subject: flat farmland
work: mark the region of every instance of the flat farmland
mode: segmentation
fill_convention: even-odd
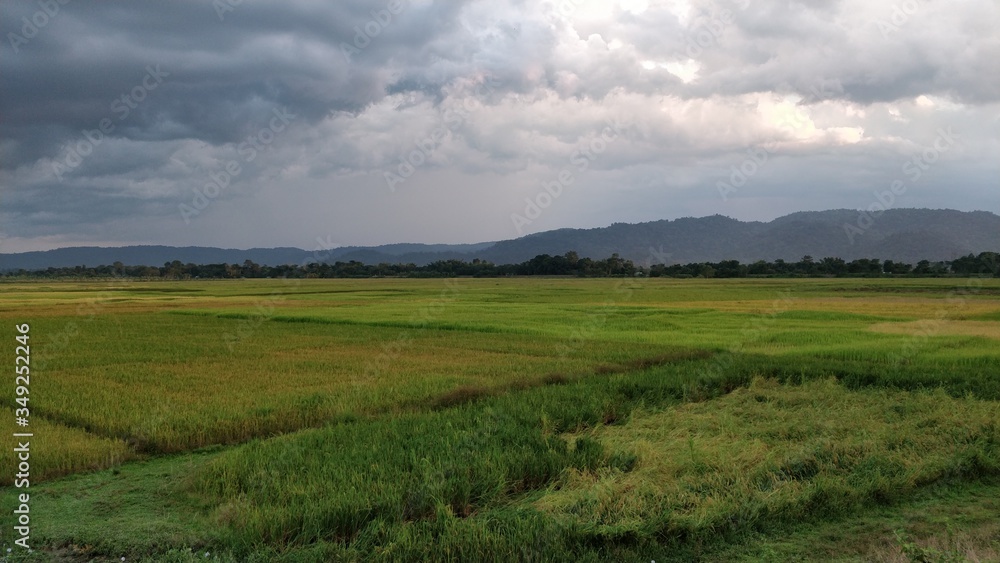
[[[990,279],[789,279],[729,280],[507,278],[503,279],[430,279],[24,282],[0,283],[0,314],[8,340],[1,357],[14,367],[15,325],[30,323],[33,540],[35,559],[205,560],[204,552],[220,560],[642,560],[831,558],[899,560],[919,552],[988,559],[998,554],[995,506],[978,499],[997,490],[1000,471],[1000,282]],[[0,456],[5,513],[14,509],[16,458]],[[15,384],[0,387],[4,431],[15,433]],[[938,527],[912,516],[915,505],[949,520]],[[863,542],[838,532],[863,524]]]

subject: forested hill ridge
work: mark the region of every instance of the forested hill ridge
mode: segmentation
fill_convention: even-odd
[[[701,218],[686,218],[637,224],[619,224],[597,229],[564,229],[540,233],[498,243],[477,256],[495,263],[517,263],[540,254],[558,255],[572,249],[584,256],[598,258],[616,254],[639,263],[653,262],[680,263],[737,260],[744,263],[775,260],[796,261],[807,255],[817,257],[837,257],[848,261],[875,257],[914,264],[921,260],[946,261],[970,254],[992,251],[1000,247],[1000,216],[987,212],[964,212],[949,210],[902,209],[888,211],[877,217],[852,210],[795,213],[767,222],[743,222],[719,215]]]
[[[618,223],[605,228],[552,230],[502,242],[461,245],[400,244],[371,247],[318,248],[311,250],[288,248],[240,250],[197,247],[138,246],[118,248],[64,248],[50,251],[0,255],[0,271],[112,264],[159,266],[176,260],[186,264],[243,263],[247,260],[263,265],[302,264],[312,262],[349,262],[427,265],[440,260],[487,261],[496,264],[519,264],[544,254],[559,256],[574,250],[581,258],[603,259],[616,254],[637,264],[715,262],[734,260],[747,264],[762,260],[798,261],[804,256],[840,258],[847,261],[872,258],[915,264],[921,260],[948,261],[971,254],[996,251],[1000,246],[1000,216],[991,212],[918,209],[898,209],[872,214],[847,209],[816,212],[799,212],[767,222],[743,222],[720,215],[632,224]]]
[[[359,257],[370,256],[374,259],[365,263],[414,263],[424,264],[446,258],[463,258],[494,245],[490,243],[462,245],[395,244],[376,247],[346,247],[330,248],[325,242],[310,250],[291,247],[274,248],[230,249],[207,247],[177,247],[157,245],[114,247],[66,247],[52,250],[0,255],[0,271],[25,270],[36,270],[121,263],[128,266],[159,266],[176,260],[186,264],[241,264],[248,260],[257,264],[276,266],[309,263],[360,260]]]

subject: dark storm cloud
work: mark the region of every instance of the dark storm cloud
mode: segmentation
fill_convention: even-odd
[[[51,15],[37,2],[0,2],[0,231],[7,249],[96,241],[244,246],[309,245],[317,236],[354,244],[417,240],[476,241],[515,236],[508,218],[565,168],[574,171],[574,182],[530,230],[713,213],[759,218],[802,209],[867,206],[872,192],[898,176],[901,162],[922,150],[943,126],[960,132],[963,141],[941,161],[927,178],[904,199],[915,206],[951,200],[951,207],[996,209],[996,191],[984,179],[997,172],[996,124],[1000,113],[1000,6],[991,0],[868,2],[864,0],[661,0],[457,1],[409,0],[253,2],[249,0],[101,2],[82,0],[47,0]],[[720,201],[715,184],[762,145],[773,157],[729,202]],[[415,161],[411,176],[390,191],[385,173]],[[212,182],[233,162],[240,168],[212,198]],[[208,205],[191,221],[178,211],[201,198]],[[622,129],[606,147],[596,143],[609,122]],[[275,111],[286,112],[288,122],[274,129]]]
[[[276,106],[287,107],[308,120],[319,120],[335,111],[357,112],[386,94],[386,63],[403,52],[415,65],[425,45],[453,27],[461,2],[405,6],[366,47],[348,61],[341,44],[353,44],[356,35],[382,6],[360,2],[314,3],[242,3],[219,19],[211,3],[194,1],[107,3],[68,3],[37,36],[14,52],[8,41],[3,54],[4,88],[2,92],[5,118],[0,126],[0,135],[18,144],[6,154],[5,167],[51,154],[52,145],[78,134],[81,129],[96,127],[101,119],[120,117],[123,97],[141,84],[149,66],[166,74],[161,91],[152,93],[128,114],[127,121],[112,135],[145,140],[197,138],[216,144],[238,140],[246,134],[246,125],[263,116]],[[3,3],[4,35],[20,32],[18,22],[38,11],[35,3]]]

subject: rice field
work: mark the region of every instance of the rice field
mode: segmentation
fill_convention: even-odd
[[[898,521],[898,530],[871,526],[870,550],[846,558],[904,560],[919,552],[978,559],[998,551],[996,530],[968,523],[961,546],[943,541],[950,530],[923,527],[901,516],[938,487],[955,493],[930,509],[990,511],[968,497],[996,486],[1000,471],[1000,281],[989,279],[872,279],[730,280],[501,278],[497,279],[245,280],[162,282],[12,282],[0,284],[0,316],[8,334],[2,361],[14,366],[14,324],[31,324],[32,552],[9,555],[39,562],[71,557],[163,561],[230,561],[424,560],[759,560],[761,552],[809,557],[809,550],[780,539],[801,536],[822,561],[851,542],[821,545],[807,528],[874,518]],[[5,513],[14,508],[16,457],[0,456]],[[14,379],[0,390],[4,431],[16,433]]]

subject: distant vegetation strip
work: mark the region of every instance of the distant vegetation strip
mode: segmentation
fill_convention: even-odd
[[[184,264],[179,261],[167,262],[162,267],[146,266],[126,266],[120,262],[94,267],[83,266],[11,271],[1,276],[7,278],[76,279],[111,277],[151,279],[334,278],[406,277],[414,278],[540,276],[611,277],[737,278],[756,277],[857,277],[912,276],[935,277],[996,275],[1000,267],[1000,252],[985,252],[944,262],[920,261],[914,264],[872,258],[847,261],[829,256],[818,261],[807,255],[797,262],[789,262],[779,259],[772,262],[759,261],[746,265],[736,260],[667,265],[663,264],[639,265],[616,254],[602,260],[583,258],[572,251],[558,256],[543,254],[519,264],[495,264],[477,259],[469,262],[455,259],[437,261],[424,266],[407,263],[368,265],[358,261],[274,266],[261,265],[248,260],[241,264]]]

